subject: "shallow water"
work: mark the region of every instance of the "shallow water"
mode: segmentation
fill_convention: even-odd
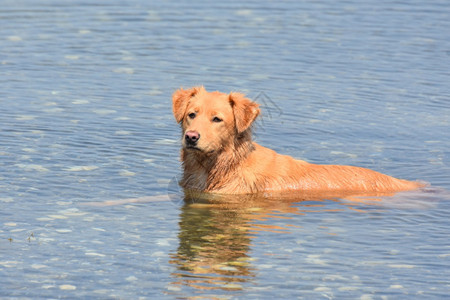
[[[228,298],[445,298],[450,292],[449,200],[450,180],[450,103],[449,95],[450,7],[446,1],[406,2],[371,1],[266,3],[261,1],[219,3],[111,1],[93,5],[83,1],[4,1],[0,13],[0,298],[181,298],[185,297]],[[301,197],[238,202],[232,197],[213,203],[196,198],[185,200],[175,183],[180,174],[178,157],[180,132],[171,114],[171,94],[177,87],[203,84],[208,90],[241,91],[262,104],[263,116],[255,126],[255,140],[269,148],[315,163],[359,165],[405,179],[426,181],[432,186],[422,191],[398,194],[394,197],[305,199]]]

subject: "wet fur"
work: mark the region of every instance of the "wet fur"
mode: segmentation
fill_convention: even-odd
[[[368,169],[350,166],[328,165],[315,165],[284,155],[279,154],[252,141],[251,132],[251,125],[260,113],[259,105],[246,98],[243,94],[235,93],[226,94],[218,92],[208,92],[202,87],[196,87],[189,89],[179,89],[173,95],[173,111],[176,121],[181,124],[183,137],[183,146],[181,152],[181,159],[183,167],[183,177],[180,184],[184,189],[226,194],[246,194],[264,192],[300,191],[317,192],[395,192],[415,189],[421,186],[420,183],[398,179]],[[200,137],[195,147],[188,146],[184,138],[187,131],[199,132]],[[219,122],[213,121],[214,117],[218,117],[223,121]],[[193,112],[195,117],[191,118]]]

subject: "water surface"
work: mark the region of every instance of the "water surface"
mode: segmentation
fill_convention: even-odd
[[[446,1],[348,1],[340,3],[321,1],[263,2],[259,1],[218,3],[206,2],[105,1],[94,4],[83,1],[3,1],[0,13],[0,298],[181,298],[185,297],[226,298],[392,298],[446,298],[450,289],[449,197],[450,183],[450,101],[449,96],[450,7]],[[179,129],[171,113],[171,95],[176,88],[202,84],[209,90],[241,91],[260,103],[264,113],[254,128],[256,141],[279,152],[315,163],[358,165],[402,178],[427,181],[432,186],[424,191],[360,199],[292,197],[288,199],[266,199],[239,201],[231,197],[215,203],[202,199],[185,199],[175,183],[179,175]]]

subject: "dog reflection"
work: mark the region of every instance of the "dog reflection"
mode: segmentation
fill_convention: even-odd
[[[201,289],[228,289],[233,290],[242,288],[241,284],[250,280],[253,276],[251,264],[251,259],[248,254],[250,247],[252,235],[249,231],[249,212],[203,203],[195,202],[191,199],[187,199],[181,210],[180,219],[179,246],[176,253],[172,255],[171,263],[177,265],[178,273],[172,274],[180,279],[178,283]]]

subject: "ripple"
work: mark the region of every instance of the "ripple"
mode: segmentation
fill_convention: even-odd
[[[32,171],[43,172],[47,172],[50,170],[41,165],[31,164],[16,164],[16,166],[20,168],[25,170],[26,171]]]
[[[18,36],[9,36],[6,38],[10,41],[14,42],[18,42],[23,40],[22,37]]]
[[[59,288],[61,290],[76,290],[77,288],[76,286],[68,284],[62,284],[64,285],[60,285]]]
[[[92,165],[89,165],[85,166],[74,166],[63,169],[66,171],[73,172],[87,171],[91,171],[95,170],[99,168],[100,167]]]

